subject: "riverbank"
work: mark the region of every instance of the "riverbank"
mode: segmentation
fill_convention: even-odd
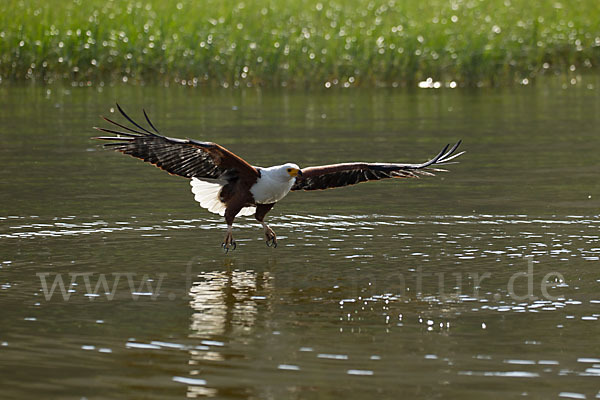
[[[94,85],[113,82],[183,84],[187,85],[300,87],[371,86],[412,86],[429,78],[443,85],[493,86],[531,81],[543,74],[578,74],[584,71],[594,71],[600,63],[600,2],[589,0],[529,2],[525,0],[457,1],[430,0],[426,2],[351,0],[337,3],[306,0],[296,2],[244,1],[202,1],[182,0],[165,4],[157,0],[141,2],[96,0],[54,1],[9,0],[0,16],[0,78],[2,82],[32,81],[47,83],[62,81]]]

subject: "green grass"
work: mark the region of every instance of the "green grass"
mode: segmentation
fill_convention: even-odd
[[[37,82],[65,81],[88,85],[114,82],[236,86],[345,86],[412,85],[427,78],[446,83],[453,81],[460,85],[497,85],[532,79],[543,73],[578,74],[586,70],[597,71],[600,64],[600,0],[342,0],[330,2],[322,0],[273,1],[263,0],[148,0],[144,1],[100,0],[3,0],[0,15],[0,77],[3,82],[31,80]]]

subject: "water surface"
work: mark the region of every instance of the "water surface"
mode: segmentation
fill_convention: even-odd
[[[181,88],[1,88],[0,95],[0,330],[0,385],[6,398],[56,397],[93,399],[123,397],[168,398],[199,397],[238,398],[482,398],[600,398],[600,273],[599,96],[594,83],[566,87],[550,82],[546,85],[502,90],[278,92],[227,91]],[[219,142],[258,166],[293,161],[302,166],[354,160],[420,162],[435,154],[444,145],[462,138],[467,152],[449,173],[426,179],[372,183],[323,192],[290,194],[267,217],[281,240],[277,250],[265,247],[260,226],[250,218],[238,218],[234,233],[239,248],[226,256],[220,249],[225,226],[221,219],[197,207],[186,179],[171,176],[137,160],[103,150],[90,139],[101,114],[110,114],[116,99],[138,120],[144,106],[164,134]]]

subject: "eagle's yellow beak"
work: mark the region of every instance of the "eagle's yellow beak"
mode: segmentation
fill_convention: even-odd
[[[300,169],[292,168],[288,172],[291,177],[303,176],[302,175],[302,171]]]

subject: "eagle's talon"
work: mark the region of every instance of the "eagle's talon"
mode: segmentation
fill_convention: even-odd
[[[236,242],[231,242],[230,245],[226,245],[225,243],[222,244],[222,248],[223,248],[225,254],[227,254],[231,249],[231,251],[235,250],[237,246]]]
[[[236,242],[233,239],[231,232],[230,233],[229,231],[225,237],[224,241],[221,246],[226,254],[231,250],[235,250],[237,246]]]
[[[277,246],[277,239],[275,234],[274,231],[265,224],[265,230],[266,246],[276,248]]]

